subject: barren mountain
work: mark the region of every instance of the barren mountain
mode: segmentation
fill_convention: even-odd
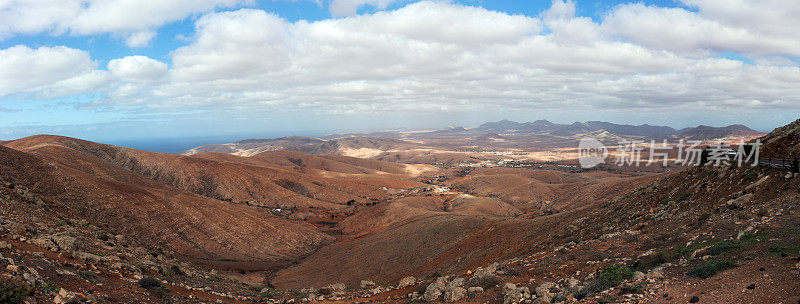
[[[115,148],[72,139],[48,136],[37,136],[7,143],[7,147],[0,147],[1,179],[27,188],[60,206],[73,211],[91,223],[130,237],[139,236],[147,244],[198,261],[212,263],[224,261],[262,263],[262,267],[274,267],[309,253],[315,247],[331,242],[332,238],[314,230],[311,225],[289,221],[273,215],[267,211],[209,198],[159,183],[107,162],[94,154],[123,153]]]
[[[713,127],[701,125],[697,127],[683,130],[677,135],[680,137],[695,140],[709,140],[725,138],[736,136],[743,137],[755,137],[763,135],[765,134],[754,130],[753,130],[743,125],[732,125],[724,127]]]
[[[785,168],[766,166],[671,168],[655,171],[606,167],[584,170],[564,165],[519,168],[470,166],[416,166],[336,155],[312,155],[294,151],[267,151],[247,157],[206,152],[190,156],[153,153],[54,136],[36,136],[4,143],[0,148],[0,226],[9,234],[0,234],[1,254],[14,257],[4,273],[34,288],[36,301],[51,301],[54,296],[47,288],[53,281],[79,293],[62,297],[85,297],[92,293],[106,302],[126,302],[113,298],[122,296],[148,303],[224,301],[232,303],[318,301],[403,303],[425,301],[513,303],[526,300],[553,303],[671,303],[700,302],[793,303],[799,300],[793,287],[800,283],[795,273],[800,244],[797,207],[798,176]],[[764,136],[763,155],[790,154],[796,144],[796,123]],[[378,153],[377,158],[436,159],[447,154],[421,149]],[[405,142],[352,139],[335,143],[337,147],[392,148]],[[65,235],[79,239],[81,244],[69,250],[60,247]],[[100,239],[101,231],[118,237]],[[159,279],[148,284],[145,276]]]

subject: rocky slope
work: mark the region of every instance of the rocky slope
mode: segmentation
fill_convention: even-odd
[[[800,177],[781,168],[738,166],[683,168],[664,173],[587,171],[583,172],[505,168],[442,169],[417,176],[408,172],[408,166],[337,156],[318,156],[282,151],[246,157],[216,153],[181,156],[144,152],[60,137],[43,136],[7,142],[0,149],[0,243],[2,287],[17,286],[25,301],[68,303],[71,298],[86,302],[141,303],[274,302],[401,303],[417,302],[514,303],[797,303],[800,299],[794,288],[800,284],[800,228]],[[769,142],[779,139],[782,145],[766,144],[762,153],[777,154],[798,143],[790,141],[793,126],[764,137]],[[282,192],[291,211],[263,204]],[[293,200],[296,194],[308,199]]]

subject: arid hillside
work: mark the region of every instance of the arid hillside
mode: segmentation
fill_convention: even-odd
[[[146,236],[152,245],[166,245],[162,248],[193,259],[216,263],[221,261],[242,262],[273,262],[284,263],[310,253],[317,247],[332,242],[333,238],[308,222],[315,216],[328,217],[329,213],[345,214],[356,205],[386,198],[388,189],[413,187],[420,184],[403,178],[411,176],[403,170],[404,166],[370,161],[363,162],[368,167],[358,167],[358,161],[344,158],[339,161],[306,157],[305,161],[319,169],[285,166],[276,162],[274,156],[247,158],[225,155],[216,159],[155,153],[111,146],[58,136],[36,136],[4,143],[2,150],[2,179],[27,187],[32,191],[76,211],[91,222],[123,234]],[[286,213],[252,206],[293,209]],[[310,213],[309,208],[320,208],[331,212]]]
[[[56,295],[45,287],[55,283],[77,293],[56,296],[88,299],[89,290],[102,290],[106,300],[127,297],[148,303],[224,301],[233,303],[317,301],[402,303],[415,302],[523,303],[527,300],[545,303],[682,303],[686,302],[793,303],[799,300],[789,287],[796,286],[800,241],[797,207],[798,175],[768,166],[672,167],[659,171],[610,168],[583,170],[561,165],[515,168],[414,165],[337,155],[313,155],[295,151],[266,151],[245,157],[227,153],[202,152],[188,156],[147,152],[55,136],[36,136],[2,143],[0,147],[0,204],[22,207],[1,212],[0,224],[6,232],[0,239],[11,246],[0,253],[16,257],[6,274],[33,288],[36,300],[51,301]],[[779,129],[765,138],[764,155],[784,154],[797,144],[788,130]],[[82,245],[60,248],[65,234]],[[408,151],[410,157],[439,157],[441,153],[414,155]],[[104,234],[115,235],[113,240],[101,241]],[[157,278],[160,283],[148,284],[145,278]]]

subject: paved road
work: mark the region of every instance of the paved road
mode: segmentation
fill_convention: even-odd
[[[759,161],[759,165],[765,165],[778,167],[789,168],[792,166],[792,162],[796,160],[795,159],[773,158],[760,158]]]

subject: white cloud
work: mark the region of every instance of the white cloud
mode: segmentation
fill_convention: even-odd
[[[128,46],[132,48],[140,48],[145,47],[149,45],[151,40],[156,36],[156,31],[142,31],[131,34],[126,38],[125,43]]]
[[[779,67],[743,64],[739,61],[715,58],[707,45],[722,49],[732,48],[720,34],[718,43],[704,39],[687,40],[680,32],[698,27],[713,27],[713,22],[681,9],[666,9],[634,5],[621,5],[598,23],[588,18],[576,16],[574,2],[555,0],[552,8],[537,17],[517,16],[443,2],[417,2],[396,10],[313,22],[301,21],[293,23],[261,10],[247,9],[205,15],[197,21],[195,35],[191,43],[174,51],[169,76],[155,86],[121,86],[107,102],[120,105],[136,105],[162,109],[200,108],[275,111],[301,109],[330,113],[423,110],[427,111],[474,110],[493,108],[593,108],[648,109],[667,107],[700,107],[711,109],[733,104],[749,107],[799,105],[800,89],[787,85],[799,77],[800,69],[792,66]],[[668,44],[640,33],[653,33],[647,29],[667,31],[653,36],[673,42]],[[771,46],[755,40],[750,47]],[[730,37],[745,39],[735,32]]]
[[[6,0],[0,2],[0,40],[20,34],[50,33],[56,35],[67,33],[75,35],[89,35],[109,33],[125,37],[126,43],[132,47],[146,46],[155,35],[154,31],[165,24],[183,19],[193,14],[207,12],[219,7],[232,7],[252,1],[246,0],[172,0],[168,1],[154,0],[42,0],[38,1],[20,0]]]
[[[513,15],[445,2],[416,2],[395,10],[311,22],[307,21],[290,22],[263,10],[249,9],[207,14],[198,19],[190,43],[171,52],[171,65],[143,56],[132,56],[109,61],[107,77],[117,80],[112,89],[103,89],[107,96],[97,101],[97,105],[165,111],[182,110],[236,111],[248,114],[299,110],[325,114],[460,111],[477,113],[539,109],[616,109],[624,112],[668,108],[672,110],[691,109],[692,113],[737,107],[743,109],[800,107],[800,67],[788,57],[800,53],[800,47],[790,40],[794,33],[764,29],[733,21],[739,16],[712,11],[696,3],[698,11],[631,4],[618,6],[599,22],[575,15],[574,2],[555,0],[551,9],[537,16]],[[93,84],[89,79],[104,79],[85,53],[77,51],[88,65],[49,82],[62,84],[64,79],[84,79],[82,83]],[[752,63],[720,58],[720,52],[742,53],[755,59]],[[39,90],[47,81],[38,85],[20,84],[5,90],[11,92]],[[49,84],[53,93],[60,86]]]
[[[108,83],[107,72],[95,70],[97,64],[92,60],[87,52],[61,46],[55,47],[42,47],[35,49],[20,45],[0,50],[0,96],[17,93],[27,93],[41,91],[46,91],[44,97],[55,97],[64,94],[75,94],[94,90]]]
[[[334,16],[352,16],[356,15],[359,8],[365,6],[372,6],[379,9],[384,9],[390,4],[398,0],[332,0],[329,6],[330,13]]]
[[[765,56],[776,55],[800,58],[800,32],[791,29],[800,27],[800,22],[796,16],[800,13],[800,3],[792,1],[683,1],[699,8],[696,13],[682,8],[668,8],[638,4],[629,4],[618,6],[604,19],[603,26],[606,32],[652,48],[657,48],[684,53],[695,56],[706,56],[708,52],[721,52],[726,51],[739,52],[754,56]]]
[[[168,69],[167,64],[150,58],[145,56],[130,56],[119,59],[111,60],[108,64],[108,68],[111,73],[124,81],[131,82],[154,82],[162,79],[166,74]]]

